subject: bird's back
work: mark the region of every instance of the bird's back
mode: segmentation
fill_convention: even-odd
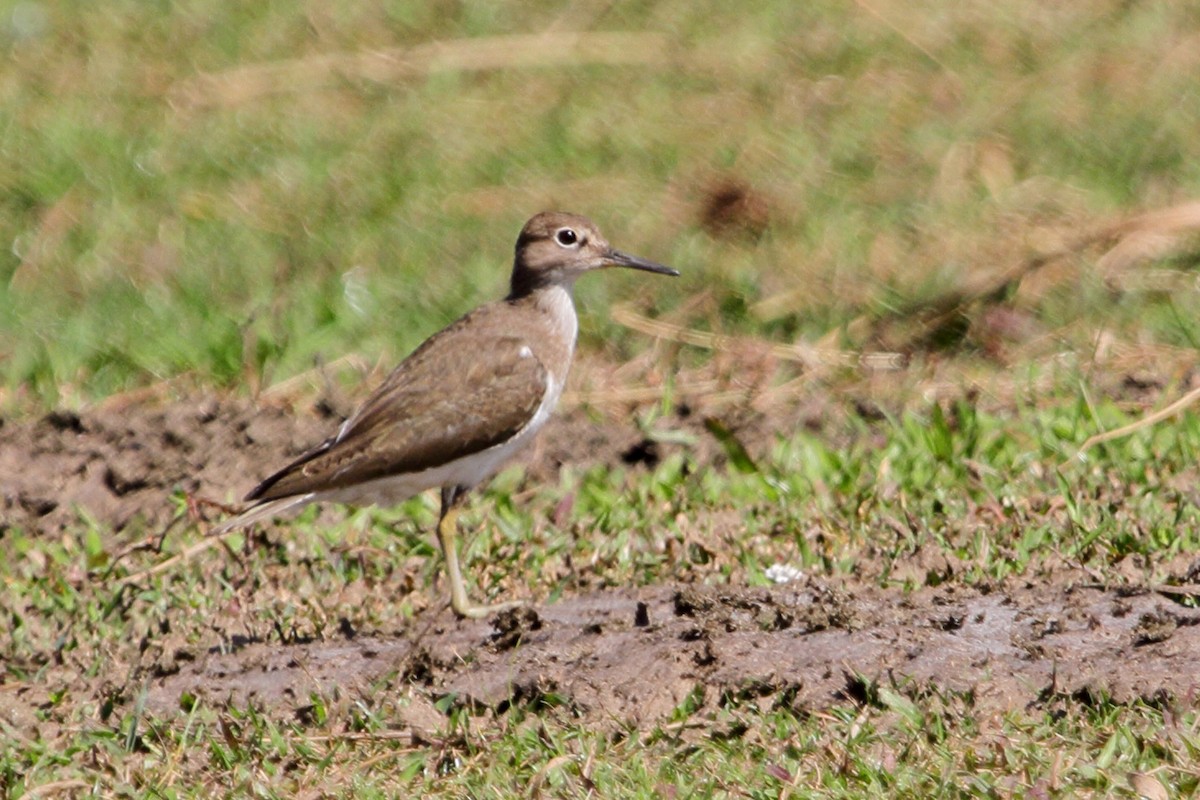
[[[343,426],[338,434],[262,482],[246,499],[262,502],[300,494],[332,491],[391,476],[428,470],[503,444],[532,422],[547,401],[553,406],[565,375],[563,356],[562,334],[552,319],[537,319],[532,323],[523,303],[500,301],[475,310],[427,340],[402,362]]]

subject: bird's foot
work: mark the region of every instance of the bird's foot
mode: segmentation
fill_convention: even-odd
[[[480,619],[509,610],[521,608],[528,604],[524,601],[513,601],[488,605],[472,605],[464,598],[452,598],[451,605],[455,613],[461,618]]]

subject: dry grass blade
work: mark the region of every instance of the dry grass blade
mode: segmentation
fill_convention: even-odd
[[[186,374],[182,374],[171,378],[159,381],[149,385],[110,395],[97,405],[101,410],[117,412],[133,407],[158,402],[163,402],[179,392],[192,377]]]
[[[70,793],[73,795],[79,790],[88,788],[90,784],[81,780],[63,780],[44,784],[30,789],[23,797],[29,798],[48,797],[56,795],[60,793]]]
[[[364,380],[382,368],[382,360],[374,365],[361,355],[352,353],[338,358],[327,364],[323,364],[274,384],[260,392],[258,396],[259,402],[271,404],[285,404],[293,402],[298,398],[306,395],[314,387],[323,389],[327,387],[333,374],[347,368]]]
[[[416,738],[411,730],[381,730],[379,731],[361,731],[316,735],[305,737],[305,741],[313,743],[325,743],[389,741],[411,742]]]
[[[843,329],[828,334],[821,342],[830,342],[847,331],[856,339],[880,338],[882,329],[898,321],[915,325],[912,330],[900,333],[889,345],[902,352],[919,350],[940,331],[946,330],[969,315],[979,305],[993,305],[1004,301],[1021,281],[1047,266],[1100,246],[1107,248],[1097,262],[1097,268],[1111,272],[1153,258],[1161,258],[1174,252],[1200,230],[1200,202],[1191,202],[1143,214],[1114,223],[1107,222],[1057,245],[1028,257],[1006,269],[981,274],[969,280],[961,287],[929,300],[919,308],[906,308],[881,316],[864,314],[853,320]]]
[[[1151,292],[1165,294],[1172,294],[1186,292],[1194,292],[1200,289],[1200,277],[1195,273],[1187,270],[1165,269],[1148,269],[1136,272],[1124,272],[1110,277],[1107,284],[1121,292]]]
[[[1191,201],[1166,208],[1144,213],[1107,227],[1107,238],[1121,238],[1134,233],[1156,232],[1161,233],[1181,233],[1200,230],[1200,201]]]
[[[872,5],[862,0],[856,0],[856,5],[861,8],[898,35],[924,56],[946,73],[957,78],[957,73],[946,64],[932,51],[921,43],[913,36],[889,19]]]
[[[662,399],[663,389],[657,386],[620,386],[608,388],[583,390],[568,390],[563,393],[562,403],[567,406],[588,405],[633,405],[658,401]],[[680,395],[702,395],[706,396],[719,392],[722,385],[716,381],[709,380],[684,383],[677,383],[674,387],[674,392]]]
[[[857,352],[825,347],[815,347],[802,343],[784,345],[746,337],[734,337],[702,331],[663,321],[651,319],[634,311],[627,305],[618,305],[611,310],[611,318],[616,322],[646,335],[716,351],[731,351],[747,344],[763,348],[776,358],[799,363],[810,369],[829,366],[860,367],[872,370],[893,370],[903,368],[905,361],[901,354],[890,352]]]
[[[368,52],[338,53],[252,65],[214,74],[200,75],[175,84],[168,92],[172,105],[181,108],[239,105],[267,95],[322,90],[345,80],[366,80],[385,84],[444,71],[473,71],[586,64],[619,65],[660,63],[667,52],[667,37],[653,33],[558,33],[485,37],[430,43],[411,48],[393,48]]]
[[[1147,213],[1109,227],[1104,238],[1116,241],[1097,262],[1097,269],[1106,274],[1121,272],[1141,264],[1171,256],[1191,241],[1200,230],[1200,202],[1190,202]]]
[[[193,544],[176,554],[142,571],[124,576],[115,583],[117,587],[133,584],[169,570],[178,564],[185,563],[197,555],[206,551],[219,544],[223,544],[226,538],[241,531],[233,530],[219,536],[209,536]]]
[[[1056,261],[1088,247],[1100,238],[1096,233],[1078,239],[1063,247],[1033,256],[1007,269],[977,277],[961,288],[934,298],[918,309],[906,308],[886,316],[861,315],[850,322],[844,329],[857,338],[878,335],[881,328],[898,319],[908,322],[919,316],[920,323],[900,341],[891,343],[896,349],[906,352],[921,349],[920,344],[934,332],[944,330],[969,312],[970,307],[978,303],[995,303],[1008,296],[1009,290],[1027,276]],[[843,335],[841,329],[829,333],[821,341],[826,342]]]
[[[1080,447],[1073,460],[1082,460],[1083,454],[1094,445],[1124,437],[1144,428],[1149,427],[1165,419],[1177,414],[1200,399],[1200,388],[1196,388],[1161,410],[1151,413],[1142,419],[1116,429],[1091,436]]]

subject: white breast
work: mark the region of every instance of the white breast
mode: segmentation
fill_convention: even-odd
[[[553,286],[543,291],[539,299],[539,306],[544,309],[557,329],[555,333],[568,343],[569,352],[573,354],[578,332],[578,319],[571,292],[571,286]],[[565,374],[557,377],[565,382]]]

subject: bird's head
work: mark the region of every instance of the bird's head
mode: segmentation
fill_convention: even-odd
[[[539,288],[551,285],[571,286],[576,278],[588,271],[610,267],[623,267],[674,276],[679,275],[678,271],[664,265],[621,252],[613,248],[591,221],[581,216],[562,212],[543,212],[532,217],[523,227],[516,244],[511,297],[521,296]]]

